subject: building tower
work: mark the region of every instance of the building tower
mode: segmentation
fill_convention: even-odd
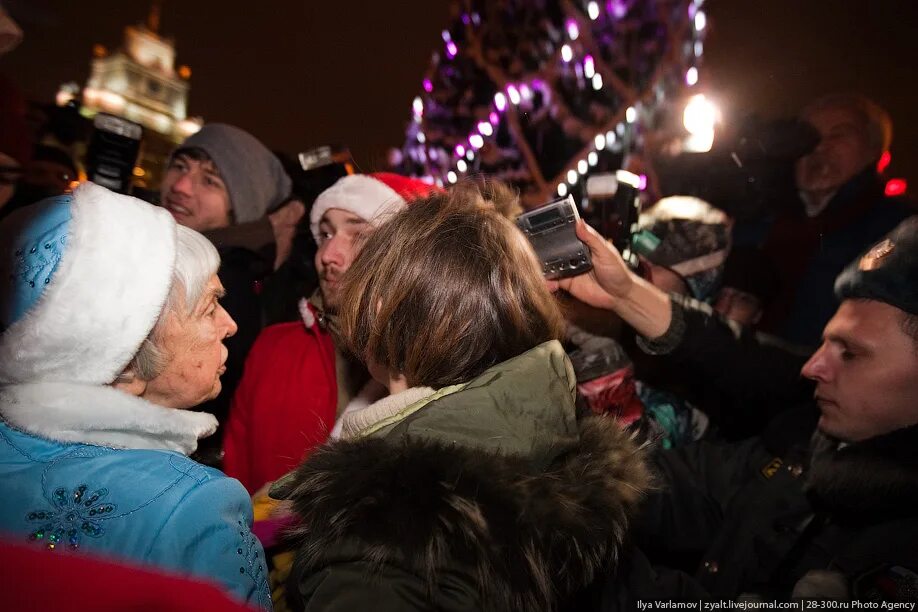
[[[135,174],[142,185],[152,187],[156,186],[167,156],[176,145],[200,129],[204,121],[200,118],[188,118],[187,109],[191,72],[188,66],[175,67],[175,41],[160,34],[161,1],[154,0],[145,24],[125,27],[122,47],[111,53],[101,44],[94,45],[89,79],[82,91],[81,114],[89,118],[100,112],[116,115],[141,124],[145,130],[143,145]],[[65,85],[58,93],[57,104],[63,106],[76,97],[78,88]]]

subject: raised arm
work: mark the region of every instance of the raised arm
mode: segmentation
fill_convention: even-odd
[[[631,271],[613,246],[581,220],[577,227],[577,235],[591,250],[593,270],[580,276],[548,282],[550,290],[562,289],[585,303],[614,312],[633,328],[640,337],[639,344],[650,354],[665,354],[690,368],[695,384],[713,386],[738,401],[755,400],[758,406],[765,400],[791,400],[809,397],[810,386],[798,376],[806,356],[792,351],[775,340],[727,322],[705,305],[690,299],[678,299],[662,291]]]

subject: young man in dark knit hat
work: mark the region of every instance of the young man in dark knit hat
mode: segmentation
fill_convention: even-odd
[[[640,547],[599,595],[605,609],[636,609],[637,600],[737,600],[770,602],[792,598],[915,602],[918,597],[918,218],[906,220],[852,263],[836,278],[835,293],[841,305],[824,329],[822,345],[808,358],[786,353],[759,336],[715,316],[708,307],[693,300],[669,296],[629,271],[613,247],[582,223],[577,234],[591,249],[594,269],[588,274],[549,283],[590,304],[616,312],[637,331],[642,348],[692,371],[699,385],[716,386],[732,395],[737,413],[770,401],[774,417],[758,436],[735,444],[700,443],[655,455],[661,487],[647,500],[635,540]]]
[[[206,411],[215,414],[222,425],[226,420],[231,399],[240,378],[247,353],[264,324],[266,310],[277,296],[264,290],[272,274],[289,255],[297,223],[305,213],[305,206],[293,197],[291,180],[276,156],[251,134],[231,125],[212,123],[186,139],[171,155],[161,185],[161,203],[179,223],[204,234],[218,247],[222,260],[219,276],[227,291],[224,306],[238,324],[239,332],[226,343],[230,354],[220,396],[201,407]],[[222,428],[200,448],[198,459],[211,465],[220,464]]]

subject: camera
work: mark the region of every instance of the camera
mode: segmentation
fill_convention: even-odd
[[[572,197],[567,197],[554,200],[545,205],[521,215],[516,220],[517,225],[530,241],[543,268],[543,273],[548,280],[575,276],[590,270],[592,265],[588,247],[577,238],[575,228],[579,215],[577,207]]]
[[[333,185],[337,180],[354,172],[355,165],[348,147],[333,145],[325,145],[298,153],[295,160],[285,165],[293,182],[293,191],[308,207],[320,193]]]
[[[94,129],[87,149],[87,175],[89,180],[118,193],[127,193],[130,187],[133,171],[137,158],[143,133],[141,125],[125,119],[104,113],[98,113],[93,120]]]
[[[697,196],[737,219],[755,218],[776,203],[793,199],[795,192],[794,165],[797,160],[811,152],[819,142],[819,132],[812,126],[796,119],[762,120],[754,115],[740,122],[733,135],[715,144],[713,149],[706,153],[685,153],[671,160],[658,160],[656,167],[666,193]]]
[[[604,173],[590,176],[586,183],[586,192],[587,200],[583,216],[600,234],[609,239],[628,261],[632,241],[640,211],[640,177],[626,170],[619,170],[614,173]]]

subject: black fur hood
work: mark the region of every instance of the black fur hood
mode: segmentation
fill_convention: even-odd
[[[289,496],[302,524],[291,535],[297,553],[293,574],[301,584],[319,572],[332,572],[339,563],[358,564],[377,578],[385,567],[397,567],[423,584],[426,600],[435,602],[442,591],[443,575],[464,575],[475,588],[473,608],[500,610],[549,610],[593,581],[599,573],[613,570],[633,513],[652,481],[642,449],[610,418],[590,417],[581,422],[579,443],[556,458],[548,468],[540,470],[523,458],[494,454],[437,441],[407,438],[397,442],[375,438],[333,442],[316,451],[295,473]]]

